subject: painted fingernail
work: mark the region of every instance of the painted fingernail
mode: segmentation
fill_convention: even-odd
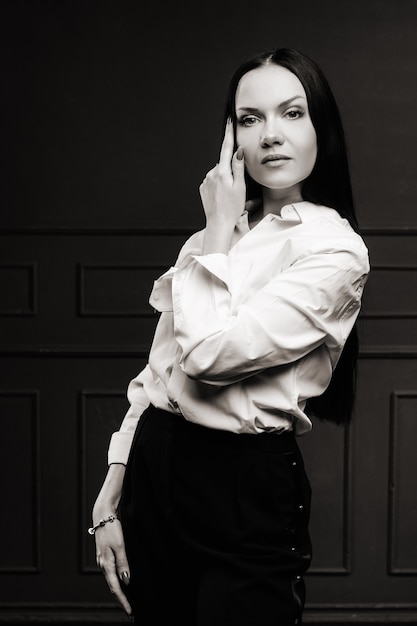
[[[236,156],[238,160],[242,160],[243,158],[244,152],[243,154],[243,149],[240,145],[237,150]]]
[[[120,575],[120,577],[121,581],[125,584],[129,584],[130,578],[129,574],[127,571],[123,571]]]

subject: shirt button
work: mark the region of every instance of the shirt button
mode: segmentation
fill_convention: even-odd
[[[303,510],[304,508],[304,506],[300,504],[298,508],[300,509],[298,510]]]

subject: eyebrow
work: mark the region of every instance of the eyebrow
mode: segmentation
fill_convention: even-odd
[[[305,100],[304,96],[298,95],[296,95],[282,102],[278,105],[278,108],[284,108],[293,102],[294,100],[301,99]],[[255,112],[259,110],[256,108],[243,106],[238,108],[237,111],[244,110],[250,112]]]

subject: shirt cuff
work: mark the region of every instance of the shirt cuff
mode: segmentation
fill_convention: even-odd
[[[177,270],[177,268],[172,267],[156,280],[154,282],[152,291],[149,299],[149,303],[157,312],[172,311],[172,280],[173,276]]]
[[[222,253],[211,253],[206,255],[192,255],[192,258],[196,261],[213,275],[215,276],[225,284],[227,288],[229,288],[230,282],[230,274],[228,256]]]
[[[108,465],[114,463],[118,463],[126,465],[128,460],[129,454],[133,439],[134,432],[122,432],[118,431],[113,434],[110,441],[108,452]]]

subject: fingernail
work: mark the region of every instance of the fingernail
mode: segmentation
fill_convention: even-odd
[[[243,149],[240,145],[237,150],[236,156],[238,160],[242,160],[243,158]]]
[[[125,584],[129,584],[130,578],[129,574],[127,571],[123,571],[120,575],[120,577],[121,581]]]

